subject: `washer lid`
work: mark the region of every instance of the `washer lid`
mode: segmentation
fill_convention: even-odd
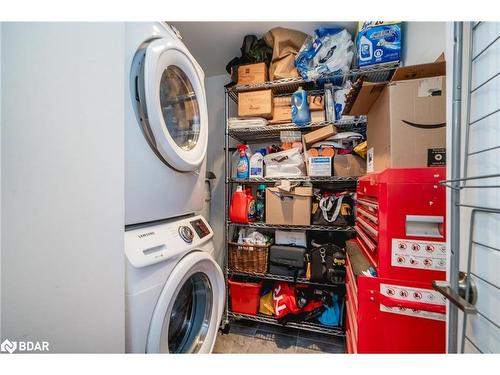
[[[189,254],[180,261],[170,275],[161,293],[154,310],[151,321],[147,340],[146,353],[210,353],[213,347],[224,307],[225,288],[223,275],[221,269],[207,253],[197,251]]]
[[[144,116],[142,124],[147,135],[148,141],[156,154],[171,167],[179,171],[189,172],[199,168],[206,154],[208,134],[208,115],[203,81],[198,72],[196,64],[188,54],[169,43],[165,38],[152,40],[146,48],[140,76],[138,82],[139,86],[138,91],[143,97],[140,102]]]

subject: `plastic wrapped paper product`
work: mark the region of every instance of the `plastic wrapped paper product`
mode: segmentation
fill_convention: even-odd
[[[353,57],[353,43],[351,35],[345,29],[337,28],[320,28],[315,30],[314,37],[309,37],[302,46],[295,60],[295,65],[301,76],[305,79],[316,80],[323,74],[339,72],[340,73],[347,72],[350,68]],[[339,84],[335,81],[334,84]]]
[[[346,99],[346,95],[349,91],[351,89],[352,85],[350,81],[346,81],[343,87],[339,89],[334,92],[335,114],[335,119],[338,121],[342,119],[342,114],[344,110]]]

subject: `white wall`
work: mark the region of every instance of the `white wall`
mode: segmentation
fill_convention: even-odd
[[[2,206],[1,201],[2,203],[2,180],[1,176],[2,154],[1,149],[2,151],[1,143],[2,145],[2,110],[1,112],[2,104],[2,78],[1,80],[2,74],[2,29],[4,23],[0,22],[0,339],[2,336],[2,307],[1,300],[2,302],[1,291],[2,291],[1,272],[2,267],[1,262],[2,237],[1,232],[2,227],[1,222],[2,224],[1,218]]]
[[[433,62],[441,53],[445,52],[446,46],[446,22],[405,22],[404,26],[403,35],[404,40],[403,47],[403,53],[404,65],[413,65]]]
[[[209,128],[207,156],[207,171],[213,171],[217,178],[212,181],[212,199],[210,207],[210,224],[214,231],[215,257],[218,263],[222,266],[224,261],[225,252],[224,235],[224,221],[225,217],[224,208],[224,145],[225,129],[224,96],[224,85],[228,83],[229,79],[227,74],[216,76],[208,77],[205,81],[207,96],[209,123]]]
[[[1,286],[3,338],[49,341],[52,352],[124,352],[124,267],[123,244],[124,209],[124,134],[124,25],[119,23],[5,23],[2,34],[2,142],[1,155],[2,191]]]

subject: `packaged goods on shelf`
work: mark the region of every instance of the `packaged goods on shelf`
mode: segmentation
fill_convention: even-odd
[[[336,134],[337,134],[337,129],[332,125],[327,125],[306,134],[304,134],[304,142],[308,145],[309,145],[314,143],[325,139]]]
[[[310,225],[312,191],[312,187],[298,186],[289,191],[282,190],[278,187],[268,187],[266,190],[266,223],[269,224],[292,225]]]
[[[309,109],[308,100],[307,101],[308,96],[307,91],[303,90],[300,86],[292,95],[291,99],[292,113],[292,120],[296,125],[301,126],[311,122],[311,113]]]
[[[334,158],[333,165],[333,172],[334,176],[346,177],[352,176],[356,177],[366,175],[366,160],[355,154],[346,154],[344,155],[336,154]]]
[[[263,62],[260,63],[241,65],[238,68],[238,85],[245,84],[256,84],[266,82],[268,79],[268,72],[266,64]]]
[[[347,72],[350,68],[353,57],[353,52],[352,50],[353,44],[351,35],[344,29],[338,28],[320,28],[315,30],[314,36],[307,39],[301,48],[295,60],[295,64],[300,74],[303,78],[312,80],[320,78],[322,74],[339,72],[340,73]]]
[[[310,111],[323,111],[325,107],[324,104],[324,96],[322,95],[309,95],[308,98],[308,102]]]
[[[273,97],[273,116],[270,122],[271,124],[288,123],[292,121],[291,106],[291,96],[285,96],[283,97]]]
[[[233,117],[228,119],[228,127],[232,129],[256,128],[264,127],[268,124],[267,120],[261,117],[249,117],[241,118]]]
[[[312,111],[311,114],[311,122],[324,122],[326,119],[324,110],[319,110],[317,111]]]
[[[395,22],[372,21],[368,22],[358,22],[358,31],[356,40],[357,48],[357,63],[359,67],[392,62],[399,62],[401,59],[402,35],[400,22]]]
[[[299,177],[305,175],[304,161],[299,149],[291,147],[290,149],[269,154],[264,157],[265,171],[266,177]]]
[[[238,116],[245,117],[245,116],[258,117],[271,118],[273,114],[273,95],[272,90],[260,90],[254,91],[242,92],[238,94]]]
[[[304,231],[290,231],[276,230],[275,235],[275,244],[280,245],[286,245],[303,247],[307,247],[306,232]]]

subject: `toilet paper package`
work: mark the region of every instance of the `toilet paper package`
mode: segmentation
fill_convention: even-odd
[[[356,40],[357,58],[358,67],[393,62],[399,62],[401,59],[401,48],[402,40],[401,23],[393,21],[389,22],[377,21],[359,22],[358,27],[358,32]]]

